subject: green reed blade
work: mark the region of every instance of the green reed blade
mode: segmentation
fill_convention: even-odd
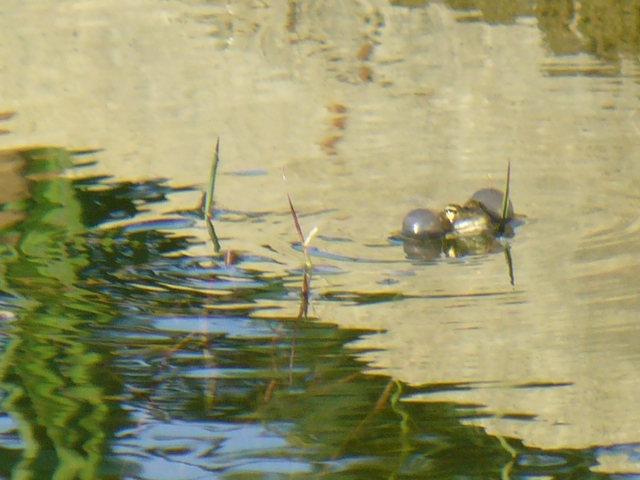
[[[217,174],[217,169],[219,161],[219,151],[220,139],[218,138],[215,149],[212,164],[208,189],[206,193],[204,209],[204,216],[206,227],[213,244],[214,249],[214,253],[218,253],[221,249],[212,221],[213,213],[215,183]]]
[[[214,201],[214,196],[215,182],[217,174],[217,169],[219,161],[219,149],[220,139],[218,138],[215,149],[213,158],[209,181],[209,187],[207,191],[205,203],[205,219],[207,215],[212,216],[213,205]]]

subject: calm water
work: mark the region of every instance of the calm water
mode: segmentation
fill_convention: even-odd
[[[634,478],[640,475],[640,396],[638,324],[640,129],[637,46],[626,32],[638,30],[630,6],[520,4],[475,5],[371,2],[283,2],[279,4],[195,2],[38,2],[0,6],[0,65],[0,109],[17,115],[0,115],[0,134],[0,286],[0,475],[6,478],[100,478],[155,479],[266,478]],[[512,166],[512,200],[525,221],[509,241],[515,286],[502,253],[424,261],[412,259],[392,237],[408,210],[463,202],[475,189],[502,185],[508,159]],[[214,222],[224,256],[213,256],[200,205],[217,136],[222,140]],[[310,244],[314,267],[309,318],[299,318],[303,257],[286,200],[291,193],[304,233],[319,228]],[[600,31],[601,17],[621,19]]]

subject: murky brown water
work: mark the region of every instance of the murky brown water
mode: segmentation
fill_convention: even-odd
[[[239,212],[272,212],[265,218],[250,220],[241,214],[224,216],[216,226],[224,248],[264,254],[282,262],[282,269],[299,268],[303,256],[290,245],[297,240],[284,193],[290,191],[306,231],[317,225],[320,236],[311,245],[331,253],[370,262],[316,259],[314,313],[322,320],[382,331],[365,341],[381,350],[366,357],[372,365],[404,381],[417,384],[479,382],[476,389],[415,400],[450,400],[484,404],[494,418],[475,421],[494,433],[522,438],[525,444],[549,449],[640,442],[639,330],[640,212],[640,114],[637,64],[623,58],[611,73],[590,55],[553,57],[533,17],[517,17],[512,25],[488,25],[439,4],[409,10],[380,1],[239,3],[126,1],[68,2],[41,0],[27,4],[5,3],[0,9],[0,103],[0,111],[14,110],[19,114],[2,124],[13,132],[0,137],[0,147],[42,144],[104,148],[91,172],[113,174],[120,178],[169,177],[173,184],[205,184],[216,136],[220,136],[222,160],[217,188],[217,206]],[[448,201],[462,202],[477,188],[502,185],[508,159],[512,164],[512,198],[518,212],[528,217],[511,243],[517,285],[512,289],[502,254],[421,265],[406,261],[402,247],[386,240],[408,211],[419,206],[442,208]],[[199,195],[177,194],[148,216],[197,204]],[[351,307],[353,297],[394,292],[405,300]],[[524,423],[501,418],[513,412],[537,415],[537,421]],[[344,295],[344,303],[324,301],[322,295]],[[235,175],[250,170],[264,170],[267,175]],[[534,385],[551,383],[565,386],[539,389]],[[206,239],[204,226],[194,232]]]

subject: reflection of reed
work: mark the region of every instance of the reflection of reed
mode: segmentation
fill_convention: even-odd
[[[349,444],[350,443],[358,439],[362,434],[363,429],[368,425],[376,414],[382,411],[389,401],[395,389],[399,394],[401,387],[399,383],[393,380],[389,380],[385,388],[371,411],[350,433],[344,440],[344,441],[333,455],[331,459],[335,460],[343,456],[344,451]]]

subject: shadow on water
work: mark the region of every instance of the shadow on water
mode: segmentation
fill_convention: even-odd
[[[261,298],[285,304],[298,301],[299,274],[265,275],[259,269],[262,258],[248,256],[230,267],[212,259],[188,257],[184,250],[196,240],[179,231],[194,222],[190,215],[173,215],[155,222],[135,223],[135,217],[151,203],[163,201],[172,190],[164,181],[109,183],[105,177],[74,180],[62,174],[74,165],[74,156],[61,148],[2,153],[7,182],[21,186],[2,200],[0,241],[1,265],[0,385],[2,392],[0,422],[0,475],[4,478],[111,478],[170,479],[315,477],[328,478],[508,478],[540,476],[559,478],[597,478],[589,469],[595,462],[595,450],[543,451],[527,448],[517,440],[494,437],[464,421],[489,415],[478,405],[409,401],[415,395],[474,388],[473,384],[410,387],[370,371],[357,357],[364,351],[346,347],[369,332],[284,316],[256,320]],[[501,417],[527,423],[528,416],[516,412]],[[122,226],[109,226],[113,220],[131,220]]]

